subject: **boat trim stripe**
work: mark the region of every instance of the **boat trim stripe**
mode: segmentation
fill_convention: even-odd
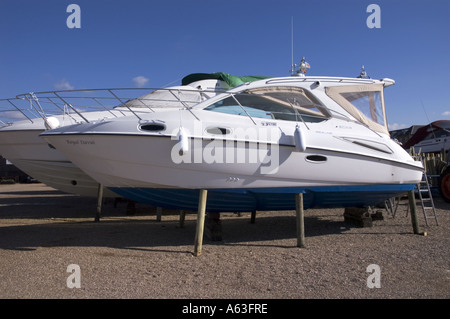
[[[314,152],[315,151],[335,153],[349,155],[357,156],[365,158],[369,158],[383,161],[397,165],[405,167],[410,167],[418,170],[423,171],[423,168],[417,166],[409,163],[403,162],[381,157],[377,157],[351,152],[313,147],[307,147],[306,149]],[[71,136],[88,136],[92,135],[101,136],[128,136],[132,137],[134,136],[145,137],[168,138],[173,139],[173,136],[163,135],[144,134],[128,133],[94,133],[91,134],[87,133],[72,133],[54,134],[45,132],[39,136],[50,136],[54,135]],[[268,142],[264,144],[274,145],[278,145],[280,147],[286,147],[295,148],[295,145],[287,144],[279,144]],[[202,137],[190,136],[189,138],[205,140],[218,140],[218,138],[210,137]],[[249,143],[260,143],[260,142],[240,140],[232,140],[220,139],[226,141],[240,142]]]

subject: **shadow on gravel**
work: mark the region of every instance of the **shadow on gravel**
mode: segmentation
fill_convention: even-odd
[[[164,220],[164,214],[162,221],[150,220],[148,216],[136,216],[132,219],[124,218],[105,219],[98,222],[73,219],[26,225],[15,225],[0,227],[0,249],[17,250],[33,250],[39,247],[106,247],[139,250],[153,250],[158,247],[192,246],[194,242],[196,222],[192,217],[186,221],[182,229],[177,220]],[[220,245],[225,244],[270,241],[296,238],[295,213],[291,216],[271,216],[267,214],[256,219],[256,223],[251,224],[248,217],[230,217],[222,219],[222,225],[223,241],[210,241],[205,235],[204,244]],[[345,222],[332,221],[314,217],[305,217],[306,233],[307,237],[341,233],[349,228]]]
[[[0,249],[19,250],[33,250],[39,247],[107,247],[138,250],[156,250],[160,247],[192,246],[194,242],[196,223],[195,213],[187,215],[184,229],[180,227],[176,213],[164,212],[161,222],[156,221],[155,208],[147,206],[137,206],[137,214],[131,217],[127,215],[128,202],[124,201],[114,203],[113,199],[104,200],[102,211],[102,219],[99,223],[94,222],[97,202],[96,198],[74,196],[50,189],[51,190],[5,192],[0,199]],[[295,211],[280,214],[258,213],[255,224],[251,224],[249,214],[245,214],[241,217],[232,214],[222,219],[222,241],[211,241],[205,236],[204,243],[214,245],[233,244],[278,246],[277,240],[296,239]],[[305,215],[305,229],[306,237],[323,236],[343,233],[354,227],[344,221],[343,210],[325,211],[312,216],[307,209]],[[442,200],[436,200],[437,205],[448,205]]]

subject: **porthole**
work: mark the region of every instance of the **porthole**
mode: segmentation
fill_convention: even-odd
[[[327,161],[327,157],[320,155],[310,155],[306,157],[306,160],[310,162],[317,163],[322,163]]]
[[[151,124],[144,124],[140,126],[140,129],[145,131],[156,132],[161,131],[165,129],[165,125],[161,124],[153,123],[149,123]]]
[[[228,128],[218,127],[211,127],[206,129],[206,132],[210,134],[220,135],[224,135],[232,133],[230,132],[232,131]]]

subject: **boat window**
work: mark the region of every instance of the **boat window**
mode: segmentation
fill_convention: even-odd
[[[384,120],[384,116],[381,101],[381,95],[380,91],[364,91],[362,92],[353,92],[341,93],[342,96],[351,103],[361,112],[369,119],[374,122],[384,126],[385,124]]]
[[[161,131],[165,129],[165,126],[161,124],[151,123],[153,124],[144,124],[140,126],[140,128],[141,130],[154,132]]]
[[[229,128],[217,127],[210,127],[205,130],[210,134],[221,135],[226,135],[231,133],[231,130]]]
[[[436,130],[431,129],[428,133],[424,139],[426,139],[439,138],[448,136],[450,132],[449,131],[444,129],[440,130],[441,129],[434,129]]]
[[[318,101],[308,92],[300,88],[290,87],[270,87],[266,88],[260,88],[246,91],[238,94],[232,95],[205,108],[206,110],[231,114],[255,117],[256,118],[266,118],[293,121],[320,122],[327,118],[327,112],[323,109]]]
[[[384,133],[389,135],[386,118],[384,100],[383,84],[362,84],[360,85],[347,85],[326,87],[325,90],[326,94],[342,107],[346,111],[355,118],[355,120],[366,125],[371,129],[378,132]]]

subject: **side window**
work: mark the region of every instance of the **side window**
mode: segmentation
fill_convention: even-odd
[[[382,83],[368,83],[366,82],[361,84],[343,85],[336,85],[325,87],[326,94],[354,118],[356,121],[368,126],[372,130],[389,135],[388,127],[387,127],[384,103],[384,87]]]
[[[239,95],[231,96],[213,104],[204,109],[207,110],[224,113],[231,114],[254,117],[259,118],[269,118],[273,119],[274,117],[272,113],[263,109],[261,106],[261,102],[259,98],[254,96],[248,96],[240,94]]]
[[[326,120],[326,113],[321,109],[321,105],[317,102],[313,96],[307,93],[303,89],[292,87],[269,87],[250,90],[230,96],[205,108],[207,110],[224,113],[262,118],[267,118],[291,121],[299,121],[316,122]]]
[[[374,122],[384,126],[385,124],[384,119],[384,115],[381,102],[381,95],[379,91],[364,91],[360,92],[353,92],[341,93],[342,96],[360,111],[369,119]]]

